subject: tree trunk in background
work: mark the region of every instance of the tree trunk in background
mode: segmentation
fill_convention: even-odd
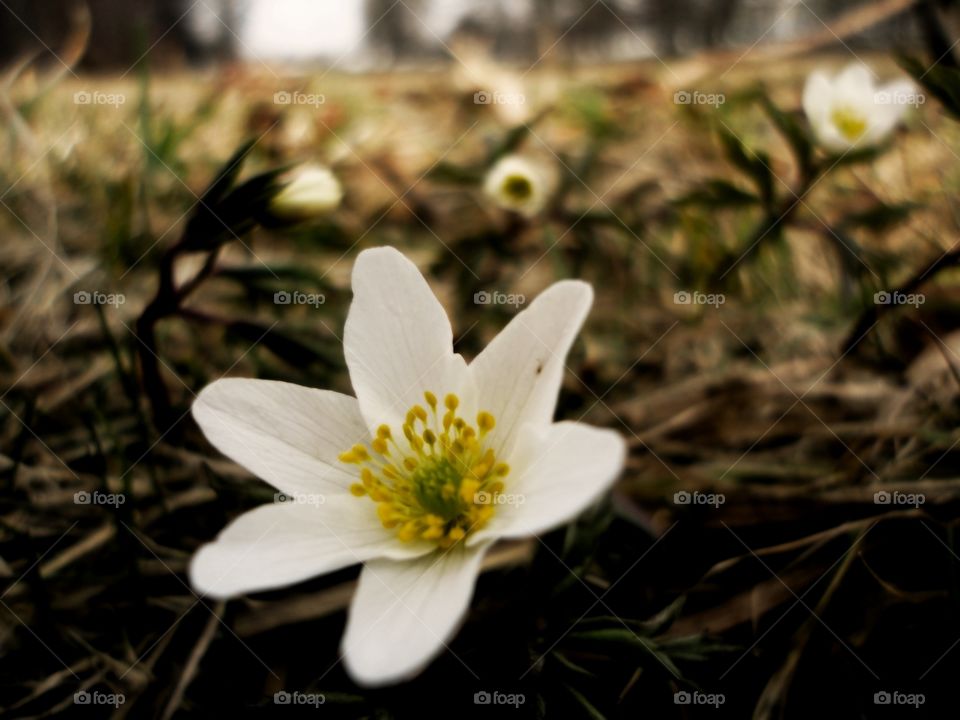
[[[384,53],[392,60],[421,57],[428,54],[427,50],[434,45],[432,36],[427,42],[423,36],[427,32],[416,17],[423,18],[426,11],[425,3],[420,0],[407,0],[403,3],[399,3],[394,0],[367,0],[365,8],[366,23],[370,29],[366,40],[375,51]]]
[[[210,47],[199,43],[190,31],[190,22],[184,15],[190,5],[183,0],[85,0],[92,19],[92,34],[81,66],[94,70],[127,70],[150,50],[145,59],[155,65],[177,64],[187,59],[201,59],[210,55]],[[80,2],[73,0],[4,0],[5,8],[0,4],[0,61],[5,63],[35,52],[46,53],[50,61],[57,62],[49,51],[58,52],[73,29],[71,21]],[[224,29],[219,45],[213,47],[213,54],[218,57],[230,56],[233,49],[232,35]],[[224,23],[229,26],[232,22],[232,2],[224,2]]]

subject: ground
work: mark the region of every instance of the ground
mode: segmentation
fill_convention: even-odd
[[[0,295],[2,480],[0,653],[5,667],[0,704],[14,717],[76,711],[74,692],[122,693],[118,716],[206,716],[211,708],[272,711],[276,692],[323,694],[326,711],[353,718],[494,712],[473,702],[477,691],[524,696],[517,716],[650,717],[737,717],[880,716],[874,693],[924,693],[923,713],[951,705],[952,681],[960,665],[956,521],[960,480],[958,286],[955,272],[924,271],[954,245],[960,160],[958,124],[929,96],[879,152],[836,162],[810,187],[765,98],[799,127],[802,81],[814,66],[841,67],[848,55],[823,55],[765,65],[746,62],[720,77],[706,59],[666,68],[655,62],[573,71],[544,66],[513,83],[524,102],[474,103],[478,84],[450,71],[369,76],[322,73],[281,79],[259,66],[186,76],[66,77],[30,68],[10,82],[0,214],[4,284]],[[350,296],[349,272],[360,249],[387,244],[401,249],[422,268],[453,319],[457,350],[471,358],[524,304],[557,278],[577,277],[594,284],[597,300],[570,358],[556,417],[616,428],[630,443],[629,465],[611,496],[569,528],[497,549],[479,583],[470,615],[449,649],[421,677],[401,687],[371,691],[352,684],[337,653],[356,568],[223,605],[195,596],[184,575],[191,554],[241,511],[272,499],[273,490],[212,450],[188,414],[190,402],[206,384],[223,375],[280,379],[350,393],[340,340]],[[164,249],[174,246],[218,170],[247,138],[255,141],[241,177],[310,159],[331,165],[346,190],[343,207],[316,228],[256,230],[225,242],[214,269],[177,315],[157,320],[155,347],[167,414],[159,414],[141,370],[137,322],[156,292]],[[478,185],[485,169],[505,151],[520,151],[549,170],[555,198],[541,215],[527,221],[490,206]],[[876,307],[874,293],[898,288],[918,274],[912,305]],[[177,258],[176,279],[192,277],[207,257],[200,251]],[[276,291],[323,295],[312,306],[275,304]],[[888,57],[865,57],[884,78],[902,73]],[[677,104],[677,90],[715,96],[713,104]],[[76,500],[82,491],[120,499],[111,505]],[[477,303],[478,292],[513,297],[504,304]],[[503,87],[505,70],[490,69],[489,87]]]

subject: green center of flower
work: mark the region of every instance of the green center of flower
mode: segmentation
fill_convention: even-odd
[[[378,516],[386,529],[396,529],[399,539],[406,542],[418,539],[436,542],[441,548],[448,548],[485,525],[493,515],[509,466],[497,460],[495,452],[485,445],[485,439],[495,425],[494,417],[486,411],[478,412],[475,427],[458,415],[459,399],[454,393],[446,395],[442,408],[438,408],[438,398],[430,391],[423,393],[427,408],[417,404],[407,412],[400,442],[388,425],[381,425],[369,444],[358,444],[338,456],[341,462],[360,466],[360,482],[352,484],[350,491],[357,498],[368,497],[376,503]]]
[[[853,142],[857,140],[863,135],[867,128],[867,120],[862,114],[851,109],[842,107],[834,109],[831,115],[831,121],[847,141]]]
[[[516,202],[523,202],[529,199],[533,193],[533,187],[530,179],[522,175],[510,175],[504,179],[502,186],[504,194],[512,200]]]

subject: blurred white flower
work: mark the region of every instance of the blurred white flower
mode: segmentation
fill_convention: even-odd
[[[269,203],[269,209],[272,215],[284,221],[302,221],[326,214],[337,207],[342,199],[343,191],[339,181],[328,168],[318,165],[307,165],[293,171]]]
[[[858,61],[849,65],[834,77],[821,70],[812,71],[806,82],[803,95],[803,108],[818,140],[825,148],[837,152],[843,152],[857,146],[868,147],[883,141],[893,130],[910,105],[922,102],[910,80],[899,80],[880,86],[876,84],[869,68]]]
[[[518,213],[526,217],[531,217],[539,212],[546,202],[548,195],[547,180],[539,167],[529,160],[518,155],[508,155],[496,162],[488,171],[484,181],[484,192],[498,207]]]
[[[522,312],[469,365],[453,349],[451,324],[417,267],[391,247],[361,252],[353,271],[354,296],[343,335],[346,360],[356,397],[274,381],[247,379],[221,379],[202,390],[192,409],[196,421],[214,446],[294,500],[260,507],[238,517],[195,555],[189,568],[192,585],[209,596],[226,597],[284,586],[361,562],[365,563],[349,613],[343,644],[346,667],[356,681],[372,686],[396,682],[416,674],[445,646],[467,609],[484,552],[498,539],[534,535],[569,521],[606,491],[624,466],[626,445],[618,433],[573,422],[552,422],[566,357],[592,302],[592,287],[576,280],[553,284]]]
[[[451,51],[458,60],[454,65],[451,74],[451,81],[454,88],[465,97],[472,98],[478,112],[493,117],[506,126],[511,127],[530,122],[544,109],[559,101],[565,84],[562,72],[550,70],[550,62],[538,63],[536,77],[520,73],[515,66],[499,62],[496,58],[497,53],[489,44],[466,35],[459,35],[450,41]]]

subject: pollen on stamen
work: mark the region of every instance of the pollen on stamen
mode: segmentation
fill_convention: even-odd
[[[348,489],[357,498],[369,497],[375,503],[378,517],[384,527],[394,531],[402,542],[428,541],[443,549],[451,547],[488,523],[495,511],[497,496],[505,490],[503,480],[509,473],[509,466],[497,459],[494,449],[488,446],[487,437],[496,426],[494,415],[480,410],[473,424],[457,413],[462,403],[456,394],[443,395],[443,414],[439,413],[438,396],[429,390],[422,395],[426,406],[415,404],[406,413],[398,434],[389,425],[380,425],[368,444],[357,444],[339,455],[340,462],[360,466],[360,480]]]
[[[486,433],[492,430],[495,425],[495,421],[492,415],[487,412],[480,412],[477,417],[477,423],[482,433]]]

